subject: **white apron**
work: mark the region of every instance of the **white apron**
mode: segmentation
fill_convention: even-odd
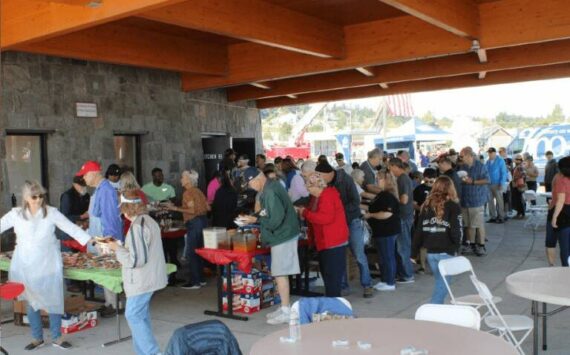
[[[26,211],[27,220],[23,217],[21,208],[14,208],[0,220],[0,233],[12,227],[17,236],[15,249],[10,267],[9,277],[10,281],[23,283],[26,289],[19,299],[25,299],[34,310],[41,309],[53,314],[63,314],[64,308],[63,275],[63,268],[60,249],[60,243],[55,234],[56,226],[79,242],[83,245],[89,241],[90,236],[79,227],[71,222],[55,208],[47,207],[47,216],[45,219],[41,209],[34,217]]]

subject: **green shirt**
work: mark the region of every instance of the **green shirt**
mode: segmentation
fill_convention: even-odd
[[[161,201],[168,200],[176,196],[174,188],[170,185],[164,183],[160,186],[156,186],[151,182],[144,185],[142,189],[146,196],[148,197],[149,201]]]
[[[273,180],[269,180],[261,193],[260,200],[262,209],[260,213],[259,221],[261,229],[261,237],[264,245],[273,246],[286,242],[297,237],[300,233],[300,228],[298,218],[292,203],[285,188],[277,181]]]

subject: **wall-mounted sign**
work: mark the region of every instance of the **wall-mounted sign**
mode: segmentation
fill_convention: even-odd
[[[97,105],[96,103],[91,103],[77,102],[76,105],[76,117],[81,118],[97,118],[98,116]]]

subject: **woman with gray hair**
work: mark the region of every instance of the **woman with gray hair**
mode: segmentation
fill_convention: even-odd
[[[197,188],[199,175],[196,171],[192,170],[188,171],[186,170],[182,172],[181,183],[185,190],[182,199],[181,207],[169,206],[170,210],[182,212],[187,231],[185,242],[184,255],[189,264],[190,280],[181,287],[185,289],[200,289],[202,285],[205,285],[202,269],[203,269],[201,258],[196,254],[195,250],[201,247],[203,242],[203,230],[207,225],[207,214],[209,207],[207,200],[203,192]]]
[[[20,298],[28,302],[27,312],[33,340],[24,350],[32,350],[44,345],[42,325],[40,310],[45,310],[49,315],[51,337],[53,346],[65,349],[73,347],[70,343],[62,339],[61,328],[61,320],[64,309],[63,274],[63,266],[59,242],[55,234],[56,227],[60,229],[83,245],[87,244],[91,238],[83,229],[71,222],[55,208],[47,205],[46,196],[46,191],[37,181],[26,181],[22,189],[23,205],[13,209],[0,219],[0,233],[13,228],[17,237],[15,249],[10,266],[9,281],[23,283],[26,289]]]
[[[346,247],[348,244],[348,238],[349,232],[344,209],[339,193],[335,187],[327,185],[323,178],[316,174],[308,177],[307,187],[310,194],[318,201],[309,208],[300,208],[300,215],[308,221],[310,228],[310,232],[314,237],[316,248],[319,254],[319,263],[325,286],[325,293],[326,297],[340,297],[342,281],[346,266]]]

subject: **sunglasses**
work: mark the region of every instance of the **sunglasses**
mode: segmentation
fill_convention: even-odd
[[[38,195],[34,195],[30,197],[34,200],[43,199],[44,197],[44,195],[42,194]]]

